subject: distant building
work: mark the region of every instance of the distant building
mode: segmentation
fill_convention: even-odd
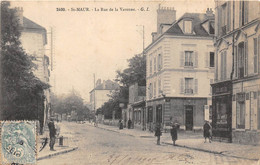
[[[130,85],[129,90],[129,95],[128,108],[124,111],[122,115],[124,120],[127,126],[127,124],[129,119],[132,121],[132,127],[137,128],[144,130],[146,129],[146,105],[145,99],[146,95],[146,88],[145,86],[141,86],[137,83],[133,83],[135,84]]]
[[[49,65],[49,57],[46,55],[45,50],[45,46],[47,43],[47,33],[45,28],[41,26],[29,19],[23,16],[23,8],[15,8],[16,10],[16,16],[17,16],[19,20],[19,24],[21,25],[21,35],[20,39],[22,46],[27,54],[31,55],[34,57],[33,61],[37,66],[37,70],[36,68],[33,72],[37,78],[46,83],[49,83],[50,74]],[[47,119],[50,115],[50,89],[46,89],[48,90],[44,90],[44,97],[45,95],[44,104],[44,114],[43,121],[39,123],[45,125],[47,123],[45,123]]]
[[[119,84],[110,80],[104,80],[102,84],[101,81],[101,79],[98,79],[96,82],[95,86],[97,86],[92,90],[90,92],[90,100],[91,110],[96,112],[97,109],[102,107],[102,105],[110,99],[109,95],[112,94],[110,93],[116,90],[119,90]]]
[[[248,144],[259,144],[260,116],[260,74],[259,59],[260,51],[259,47],[260,43],[260,19],[259,15],[260,11],[260,3],[257,1],[222,1],[216,0],[216,38],[215,42],[216,52],[216,66],[215,81],[212,85],[213,89],[213,135],[215,139],[223,141]]]
[[[205,13],[185,13],[179,20],[172,19],[170,26],[166,26],[162,25],[158,30],[165,29],[165,31],[158,31],[160,35],[153,39],[153,42],[145,49],[147,58],[146,81],[146,104],[147,110],[146,114],[147,118],[147,129],[153,129],[155,123],[161,123],[166,128],[170,128],[169,125],[175,121],[179,122],[181,129],[190,130],[202,128],[204,121],[204,112],[205,106],[211,106],[211,90],[210,83],[213,82],[214,76],[214,58],[215,58],[213,42],[214,30],[214,15],[212,10],[208,9]],[[158,14],[163,12],[165,10],[170,11],[171,9],[174,14],[176,11],[172,9],[158,8]]]

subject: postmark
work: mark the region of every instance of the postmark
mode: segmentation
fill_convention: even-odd
[[[0,164],[36,164],[36,132],[36,122],[34,121],[2,121],[0,122],[1,130],[1,162]]]

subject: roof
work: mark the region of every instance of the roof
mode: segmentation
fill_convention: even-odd
[[[117,83],[110,80],[107,80],[102,83],[98,85],[92,90],[91,89],[91,93],[93,90],[116,90],[120,88],[120,85]]]
[[[183,36],[210,36],[210,34],[203,28],[202,24],[208,20],[214,20],[214,15],[212,16],[207,16],[207,14],[203,13],[185,13],[182,17],[167,30],[164,34],[174,35]],[[180,27],[179,27],[178,23],[186,19],[192,20],[192,31],[195,33],[193,34],[184,34]]]
[[[23,17],[23,28],[29,30],[34,30],[43,32],[43,33],[45,40],[45,44],[47,44],[47,40],[46,29],[38,24],[29,19],[25,17]]]

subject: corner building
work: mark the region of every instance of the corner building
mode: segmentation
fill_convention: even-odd
[[[215,58],[213,42],[214,30],[214,15],[212,10],[208,9],[206,13],[186,13],[179,19],[168,24],[161,24],[157,30],[157,33],[153,33],[153,42],[146,48],[147,62],[146,96],[147,120],[147,129],[152,130],[154,129],[155,123],[161,123],[164,129],[169,129],[172,122],[179,122],[181,129],[187,130],[202,129],[205,117],[205,107],[210,107],[211,103],[211,90],[210,83],[213,82],[214,76],[214,58]],[[158,8],[158,15],[161,10],[168,10],[163,8]]]

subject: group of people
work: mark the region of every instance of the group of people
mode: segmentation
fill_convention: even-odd
[[[203,126],[203,134],[205,139],[204,143],[206,143],[208,137],[209,143],[211,143],[212,137],[212,127],[210,123],[208,122],[210,121],[205,121],[205,124]],[[172,139],[174,147],[176,144],[176,140],[178,139],[178,135],[177,132],[180,127],[181,126],[177,123],[179,122],[176,122],[172,124],[172,128],[171,128],[170,132]],[[161,128],[161,124],[159,123],[157,123],[155,129],[155,135],[157,138],[157,145],[160,145],[160,137],[162,134]]]

